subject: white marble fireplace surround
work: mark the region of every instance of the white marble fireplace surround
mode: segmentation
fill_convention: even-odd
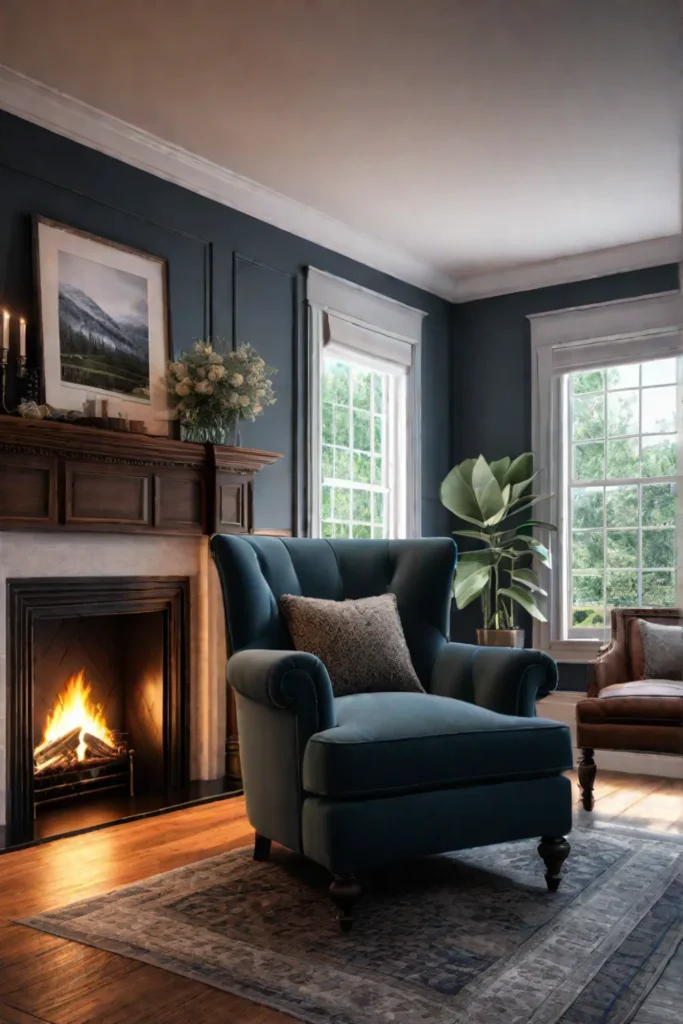
[[[193,780],[217,779],[225,773],[226,721],[225,642],[222,602],[217,575],[209,553],[207,537],[139,536],[103,533],[75,533],[67,534],[9,531],[0,533],[0,825],[5,823],[7,727],[6,723],[7,637],[7,580],[21,578],[119,576],[187,576],[190,580],[190,665],[189,698],[190,730],[190,773]]]

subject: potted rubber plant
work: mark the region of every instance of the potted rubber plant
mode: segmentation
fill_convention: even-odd
[[[457,535],[481,541],[482,547],[459,554],[454,587],[455,603],[460,610],[479,598],[482,606],[483,627],[476,631],[479,645],[523,647],[525,631],[517,626],[517,612],[520,607],[539,621],[547,621],[537,601],[548,594],[542,589],[536,569],[537,563],[551,568],[550,549],[530,533],[533,529],[551,531],[557,529],[553,524],[521,516],[519,520],[509,521],[549,496],[532,494],[531,486],[537,475],[533,467],[533,453],[526,452],[513,460],[508,457],[490,463],[481,455],[476,459],[468,459],[452,469],[441,485],[441,502],[468,527],[453,532]]]

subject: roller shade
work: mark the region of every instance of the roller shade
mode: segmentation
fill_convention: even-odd
[[[344,358],[349,358],[349,351],[360,361],[375,360],[384,364],[390,363],[402,368],[402,372],[406,372],[412,364],[414,346],[410,343],[361,326],[327,312],[323,316],[323,334],[324,350],[326,355],[338,354],[341,348],[345,353]]]
[[[683,335],[678,330],[645,338],[641,335],[633,338],[610,339],[602,341],[552,347],[552,373],[559,374],[605,367],[633,362],[637,363],[651,361],[681,355],[683,351]]]

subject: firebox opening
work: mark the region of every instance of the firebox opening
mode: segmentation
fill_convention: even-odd
[[[35,625],[34,640],[33,762],[36,823],[42,818],[78,814],[98,813],[92,802],[99,800],[129,802],[131,798],[163,797],[166,787],[164,736],[164,622],[162,612],[153,612],[40,619]]]

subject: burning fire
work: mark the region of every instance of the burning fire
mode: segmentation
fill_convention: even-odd
[[[81,761],[85,760],[87,748],[83,736],[88,733],[115,748],[115,740],[108,728],[100,705],[95,705],[91,700],[91,684],[85,682],[85,670],[83,669],[68,680],[63,691],[59,694],[56,702],[48,716],[43,738],[35,753],[40,752],[47,744],[64,736],[76,728],[80,728],[80,740],[76,752],[77,760]]]

